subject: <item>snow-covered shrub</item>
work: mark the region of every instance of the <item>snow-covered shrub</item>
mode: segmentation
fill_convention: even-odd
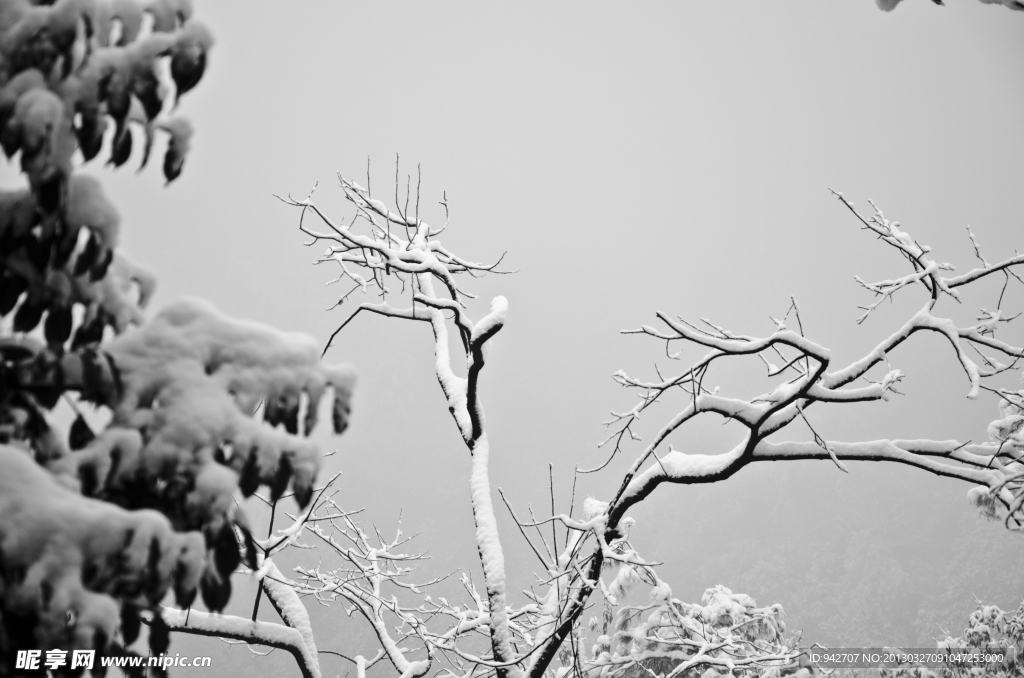
[[[778,605],[759,608],[750,596],[735,593],[720,584],[706,591],[700,604],[688,604],[672,597],[672,591],[665,582],[657,580],[650,590],[648,604],[618,606],[606,597],[606,620],[614,619],[614,624],[605,623],[590,658],[581,661],[583,673],[592,678],[659,678],[671,674],[684,678],[723,675],[758,677],[799,675],[804,670],[796,638],[785,637],[782,606]],[[602,626],[594,619],[592,627]],[[655,576],[649,570],[645,578]]]
[[[983,676],[987,678],[1018,678],[1024,675],[1024,667],[1018,660],[1024,648],[1024,603],[1013,612],[1004,611],[994,605],[979,604],[978,608],[968,617],[967,625],[960,637],[949,636],[937,642],[937,649],[948,659],[944,665],[907,665],[879,670],[881,678],[959,678],[963,676]],[[970,662],[956,661],[958,655],[1003,657],[1001,661],[974,661]]]

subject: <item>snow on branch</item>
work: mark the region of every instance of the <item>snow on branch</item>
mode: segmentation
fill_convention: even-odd
[[[250,620],[230,615],[225,615],[194,610],[180,610],[166,607],[161,609],[161,616],[171,631],[241,641],[250,644],[266,646],[285,650],[294,656],[304,678],[320,678],[320,671],[315,646],[308,645],[303,634],[299,629],[280,624]]]
[[[256,557],[247,519],[232,497],[236,488],[247,497],[266,484],[274,501],[289,488],[301,508],[309,504],[322,455],[308,436],[316,425],[321,400],[333,391],[332,425],[339,434],[347,426],[354,375],[350,367],[323,365],[313,338],[226,317],[204,301],[186,300],[169,305],[146,325],[122,333],[99,349],[66,354],[54,368],[45,374],[67,386],[109,381],[110,387],[93,390],[94,399],[113,409],[111,425],[70,453],[53,435],[52,454],[40,460],[59,478],[85,495],[132,507],[142,492],[180,531],[201,529],[210,555],[201,590],[208,609],[223,610],[231,593],[230,575],[240,561],[238,537],[245,543],[248,557]],[[252,416],[261,408],[263,423]]]
[[[710,348],[710,352],[684,370],[649,381],[618,372],[612,378],[639,394],[640,402],[626,413],[612,415],[610,440],[616,441],[612,456],[622,451],[625,442],[635,438],[633,427],[644,410],[674,392],[682,392],[684,405],[664,424],[631,465],[609,509],[609,527],[613,529],[628,508],[645,497],[660,483],[703,483],[723,480],[754,460],[831,459],[843,469],[842,460],[892,461],[911,465],[939,475],[959,478],[981,487],[970,495],[978,505],[1000,505],[1006,512],[1007,525],[1021,528],[1022,480],[1020,424],[1023,420],[1020,393],[988,387],[985,380],[1018,368],[1024,348],[996,337],[997,330],[1017,316],[1005,314],[1006,287],[1013,281],[1022,282],[1015,269],[1024,264],[1020,254],[993,265],[986,260],[972,231],[968,230],[972,246],[983,267],[957,277],[946,277],[955,267],[932,258],[931,250],[871,203],[872,214],[864,216],[842,194],[833,192],[868,232],[901,256],[911,270],[909,274],[877,282],[856,281],[876,297],[856,322],[864,322],[880,302],[903,290],[923,289],[927,299],[923,307],[894,332],[859,359],[836,369],[829,350],[806,336],[795,300],[770,335],[759,337],[735,333],[704,319],[696,323],[658,313],[663,328],[644,327],[629,331],[670,343],[680,341]],[[907,376],[888,362],[902,344],[918,332],[934,332],[946,340],[969,383],[968,398],[977,398],[984,389],[999,394],[1001,419],[990,426],[991,443],[971,444],[948,441],[899,441],[831,442],[817,433],[809,418],[815,406],[888,400]],[[669,436],[696,416],[711,412],[743,427],[743,441],[723,453],[695,453],[660,449]],[[758,354],[775,384],[765,394],[749,399],[727,397],[706,385],[711,367],[731,357]],[[943,296],[961,302],[960,288],[994,273],[1005,279],[994,310],[981,309],[977,325],[962,327],[937,312]],[[812,442],[776,441],[767,439],[798,421],[810,428]],[[871,379],[872,370],[884,364],[885,373]]]
[[[748,595],[736,594],[720,586],[706,592],[702,605],[689,605],[672,597],[671,588],[657,574],[656,563],[648,562],[632,548],[627,534],[634,521],[624,518],[615,529],[608,529],[608,504],[589,498],[584,503],[584,515],[578,520],[562,515],[540,522],[556,521],[566,526],[565,547],[549,563],[540,558],[548,566],[547,577],[539,582],[543,592],[532,596],[539,606],[533,616],[535,632],[530,640],[525,673],[532,676],[548,675],[553,658],[562,666],[553,670],[553,676],[606,677],[709,675],[766,676],[810,675],[802,672],[798,638],[786,638],[781,606],[760,609]],[[588,656],[584,649],[585,633],[579,620],[586,600],[598,591],[603,599],[603,619],[591,618],[588,630],[599,635]],[[650,587],[649,604],[636,606],[623,605],[625,594],[641,586]],[[511,512],[522,528],[538,527],[538,521],[522,522]],[[557,536],[549,546],[556,548]]]
[[[735,593],[721,585],[705,591],[701,604],[688,604],[672,597],[671,589],[650,570],[644,575],[652,580],[648,605],[614,607],[614,603],[606,606],[603,625],[597,618],[591,618],[590,629],[601,631],[590,657],[582,662],[581,674],[590,678],[646,675],[670,678],[686,675],[780,676],[785,675],[810,676],[801,665],[801,655],[796,646],[798,638],[784,636],[786,628],[781,605],[759,608],[750,596]],[[622,567],[616,577],[615,586],[631,586],[641,582],[641,577],[634,569]]]
[[[104,347],[118,375],[118,396],[107,403],[113,408],[112,425],[88,445],[51,463],[52,469],[77,479],[86,493],[116,496],[141,476],[151,473],[184,475],[195,479],[182,504],[168,511],[180,526],[192,529],[214,522],[232,510],[231,492],[237,486],[248,496],[262,484],[269,485],[275,499],[291,484],[300,505],[308,504],[321,455],[307,436],[316,425],[320,402],[329,388],[334,390],[333,424],[338,433],[346,427],[354,375],[350,367],[321,365],[314,340],[304,335],[281,332],[264,325],[230,319],[202,300],[184,300],[168,306],[143,327],[120,335]],[[251,416],[261,402],[266,426]],[[146,431],[145,439],[133,432]]]
[[[741,334],[703,318],[696,322],[657,313],[661,325],[626,331],[664,342],[666,357],[678,362],[681,353],[671,353],[673,341],[705,347],[709,351],[689,366],[666,375],[657,370],[656,379],[643,379],[618,371],[612,379],[638,396],[631,409],[613,413],[606,425],[611,431],[598,447],[611,444],[609,456],[589,472],[603,469],[632,442],[641,442],[637,424],[650,407],[679,392],[682,402],[638,453],[610,502],[591,502],[587,525],[593,528],[585,539],[596,542],[586,557],[575,556],[577,568],[561,570],[571,581],[550,635],[527,669],[530,678],[539,678],[557,654],[563,664],[561,671],[582,675],[586,667],[572,662],[573,652],[558,649],[564,642],[576,648],[577,622],[589,597],[598,588],[613,602],[621,585],[639,572],[654,578],[653,570],[629,554],[623,540],[631,522],[625,513],[663,482],[687,484],[723,481],[754,460],[828,459],[845,471],[844,460],[889,461],[911,465],[938,475],[962,479],[974,485],[968,496],[988,516],[1001,515],[1010,529],[1024,529],[1024,432],[1024,392],[989,386],[986,380],[1017,368],[1024,348],[996,337],[996,332],[1016,317],[1003,310],[1008,285],[1022,281],[1015,269],[1024,263],[1020,254],[994,265],[985,260],[973,232],[970,238],[983,267],[957,277],[947,277],[954,267],[931,258],[930,250],[875,207],[873,215],[863,216],[841,194],[835,194],[863,226],[910,265],[908,274],[873,283],[857,281],[876,297],[873,304],[862,307],[861,322],[867,319],[880,301],[916,288],[925,290],[927,301],[906,323],[859,359],[837,369],[828,348],[808,337],[795,298],[781,319],[772,318],[774,332],[760,336]],[[829,441],[816,430],[811,420],[815,407],[888,400],[907,376],[890,365],[890,358],[905,341],[918,332],[934,332],[946,339],[969,383],[968,398],[989,390],[1000,398],[1000,418],[989,426],[990,443],[921,440]],[[666,443],[671,435],[695,418],[708,412],[740,426],[743,433],[740,443],[723,452],[678,451]],[[766,392],[754,398],[730,397],[711,384],[711,370],[734,357],[758,355],[772,384]],[[976,326],[961,327],[936,309],[943,296],[960,302],[962,287],[995,273],[1005,280],[994,310],[981,309]],[[687,665],[687,657],[673,657],[674,664],[645,665],[625,673],[630,658],[612,660],[610,639],[597,651],[602,672],[674,676]],[[768,439],[797,421],[810,430],[810,442]],[[619,563],[620,575],[607,587],[599,575],[612,561]],[[739,670],[722,662],[709,675]],[[582,525],[561,519],[569,531]]]
[[[971,239],[983,268],[955,278],[947,276],[953,266],[931,259],[930,250],[877,210],[866,218],[839,196],[864,227],[906,260],[911,272],[878,282],[858,282],[877,298],[863,310],[866,321],[880,300],[923,287],[926,304],[898,329],[855,362],[836,368],[829,348],[807,336],[795,298],[769,335],[739,334],[705,319],[695,322],[658,313],[659,325],[630,331],[663,342],[669,359],[672,342],[695,343],[708,351],[688,368],[647,380],[618,371],[612,378],[639,396],[635,406],[612,415],[606,440],[614,448],[601,468],[639,436],[635,426],[650,406],[680,391],[683,402],[632,462],[611,502],[584,501],[582,517],[556,513],[553,488],[550,517],[520,519],[505,495],[502,499],[542,567],[524,605],[515,606],[506,600],[504,560],[496,526],[488,470],[489,446],[477,386],[488,342],[506,322],[507,302],[499,296],[481,321],[472,320],[468,303],[475,297],[454,282],[457,274],[478,275],[495,270],[454,255],[435,240],[445,228],[433,229],[407,207],[389,207],[353,180],[340,179],[342,189],[356,211],[348,223],[332,221],[309,199],[285,201],[301,210],[300,231],[331,246],[318,263],[332,264],[355,286],[338,299],[342,305],[354,291],[373,292],[379,299],[359,304],[332,336],[332,341],[361,311],[429,323],[435,340],[435,373],[460,433],[471,454],[470,487],[485,589],[482,593],[465,575],[466,604],[431,598],[411,578],[418,555],[404,552],[401,531],[391,540],[368,534],[330,499],[314,508],[302,525],[332,551],[338,562],[300,570],[299,594],[342,603],[348,613],[366,618],[379,642],[380,652],[404,676],[423,675],[439,662],[443,675],[542,678],[657,675],[674,678],[695,669],[710,674],[809,676],[794,639],[785,639],[780,608],[757,608],[749,598],[720,587],[709,591],[700,607],[677,602],[650,562],[630,547],[628,510],[662,483],[706,483],[725,479],[754,460],[827,459],[845,470],[844,460],[893,461],[972,483],[971,500],[993,516],[1002,511],[1011,527],[1024,525],[1024,468],[1018,460],[1024,449],[1024,393],[992,388],[989,379],[1016,368],[1024,350],[995,336],[1014,317],[1003,310],[1007,285],[1018,279],[1019,256],[992,265],[982,257],[976,237]],[[991,390],[1001,398],[1001,418],[990,427],[991,443],[921,440],[829,441],[812,424],[815,407],[888,400],[907,376],[889,364],[890,356],[917,332],[934,332],[946,340],[969,383],[969,398]],[[743,441],[728,451],[699,453],[664,448],[669,437],[693,418],[710,412],[742,427]],[[624,609],[614,641],[605,632],[589,658],[582,649],[581,616],[595,592],[605,599],[607,628],[625,590],[642,582],[653,588],[650,605]],[[709,384],[711,369],[737,356],[758,356],[774,384],[754,399],[728,396]],[[995,273],[1006,282],[994,310],[981,309],[978,324],[964,327],[941,315],[936,306],[944,296],[961,302],[961,287]],[[811,431],[807,442],[770,438],[795,422]],[[318,218],[325,230],[314,230],[305,219]],[[414,604],[399,602],[411,594],[422,598]],[[480,653],[479,641],[485,641],[491,652]],[[450,330],[459,340],[449,345]]]
[[[554,518],[570,527],[563,550],[545,563],[545,573],[527,595],[529,603],[506,608],[507,622],[515,654],[505,663],[477,652],[481,640],[489,641],[493,632],[490,599],[478,591],[469,575],[462,576],[466,602],[426,594],[429,588],[443,580],[414,581],[416,565],[426,557],[406,549],[410,541],[399,528],[393,538],[385,538],[378,530],[368,531],[330,498],[317,505],[303,527],[323,543],[331,557],[322,557],[316,567],[297,567],[300,583],[294,591],[324,603],[340,604],[350,616],[354,614],[366,619],[380,644],[377,658],[386,658],[402,676],[420,676],[439,666],[442,675],[459,676],[486,675],[504,670],[539,676],[548,670],[542,654],[556,636],[582,586],[603,592],[606,610],[613,610],[628,590],[644,584],[651,586],[651,604],[642,608],[648,619],[642,622],[636,608],[624,607],[619,618],[630,620],[616,633],[617,649],[602,648],[602,639],[589,657],[583,650],[583,631],[577,622],[572,625],[572,652],[558,655],[563,667],[553,673],[564,677],[573,666],[581,677],[632,675],[632,669],[666,666],[664,673],[682,665],[677,675],[693,667],[731,669],[739,676],[768,676],[773,668],[791,676],[800,669],[796,639],[784,637],[781,606],[758,608],[749,597],[719,587],[707,593],[701,605],[688,605],[672,598],[670,587],[658,578],[653,566],[633,550],[625,536],[604,540],[607,505],[589,499],[580,521],[564,516]],[[611,576],[606,583],[601,575],[589,580],[581,569],[594,563],[587,544],[595,544],[604,558],[602,570]],[[544,547],[555,548],[557,539]],[[400,602],[412,596],[415,602]]]
[[[500,331],[506,320],[508,304],[504,297],[493,298],[489,312],[477,322],[470,320],[466,303],[475,296],[458,285],[455,277],[463,273],[473,277],[496,272],[502,258],[489,265],[475,263],[448,250],[437,238],[448,226],[435,229],[419,217],[419,188],[413,210],[409,210],[410,191],[402,208],[396,196],[394,209],[372,196],[369,189],[339,175],[340,186],[355,211],[348,223],[331,221],[311,200],[312,193],[302,201],[289,196],[284,203],[300,208],[299,229],[312,238],[311,245],[323,240],[330,245],[317,263],[336,265],[341,272],[335,282],[347,279],[356,285],[337,302],[341,305],[352,292],[374,290],[382,301],[361,303],[332,335],[325,349],[325,353],[339,332],[362,311],[397,318],[429,322],[435,341],[435,373],[459,432],[471,454],[471,498],[488,605],[492,662],[501,678],[514,673],[511,624],[506,609],[504,561],[492,502],[488,469],[489,444],[484,426],[484,411],[478,395],[479,378],[486,359],[488,342]],[[408,664],[378,631],[387,656],[402,673],[426,671],[429,665]],[[374,604],[364,601],[365,615],[375,629],[383,623]],[[449,343],[449,320],[458,334],[461,353],[453,360]],[[315,230],[305,223],[308,216],[318,219],[326,230]],[[387,285],[401,285],[398,292]],[[465,377],[456,373],[464,366]]]
[[[338,560],[338,566],[330,567],[322,563],[314,568],[296,568],[302,582],[297,590],[304,595],[310,595],[325,603],[341,600],[350,614],[357,612],[369,623],[381,646],[382,656],[387,658],[399,673],[410,678],[424,675],[431,667],[431,654],[420,660],[411,660],[406,657],[408,649],[399,646],[404,640],[413,639],[428,643],[428,633],[416,613],[418,609],[402,607],[393,593],[389,594],[384,588],[404,589],[417,593],[439,580],[414,584],[407,581],[414,569],[409,566],[426,556],[398,552],[407,541],[399,528],[394,539],[387,541],[375,530],[376,543],[351,517],[351,513],[344,511],[329,497],[319,507],[327,510],[325,514],[314,513],[304,527],[331,549]],[[399,622],[393,631],[389,624],[393,619]]]
[[[654,565],[631,549],[624,510],[665,478],[699,477],[709,481],[729,474],[736,460],[750,456],[742,446],[728,455],[687,455],[670,450],[644,471],[643,464],[671,431],[700,413],[710,411],[743,424],[752,433],[782,417],[795,418],[811,402],[847,402],[885,399],[903,376],[894,369],[879,382],[850,388],[824,382],[832,353],[804,335],[795,301],[772,335],[762,338],[734,334],[709,322],[699,326],[658,314],[668,330],[643,327],[639,332],[669,342],[683,338],[711,349],[703,360],[678,377],[647,383],[618,372],[617,381],[642,393],[640,404],[612,420],[620,426],[615,447],[635,437],[630,427],[643,410],[674,386],[689,389],[690,405],[677,415],[633,469],[612,505],[588,499],[582,519],[555,513],[553,491],[551,518],[525,521],[504,501],[543,567],[525,605],[516,606],[506,601],[504,559],[496,525],[488,471],[489,446],[477,390],[489,340],[504,326],[508,301],[497,296],[481,321],[471,319],[468,304],[474,297],[456,283],[456,275],[495,272],[496,265],[476,265],[444,248],[435,238],[447,228],[432,229],[415,211],[387,205],[354,181],[340,178],[340,186],[356,211],[348,222],[331,220],[309,198],[284,200],[301,210],[298,227],[315,242],[331,244],[318,263],[338,266],[338,279],[354,284],[337,302],[343,305],[354,292],[374,293],[379,299],[359,304],[333,334],[327,346],[361,312],[429,323],[435,340],[435,372],[461,436],[471,453],[470,489],[485,590],[482,594],[467,576],[462,580],[470,601],[462,605],[422,594],[425,584],[410,581],[418,556],[398,549],[405,541],[400,532],[390,542],[378,533],[370,536],[329,498],[303,519],[304,528],[331,549],[339,562],[298,569],[302,583],[297,592],[325,602],[337,601],[370,624],[384,657],[404,676],[423,675],[442,660],[447,675],[467,677],[493,673],[500,678],[542,678],[557,656],[564,666],[555,675],[615,675],[657,659],[672,662],[673,676],[696,666],[740,672],[774,668],[797,671],[795,650],[781,641],[780,622],[773,610],[717,627],[705,620],[696,638],[685,614],[705,608],[680,606],[654,572]],[[640,630],[634,651],[585,659],[579,619],[593,593],[600,591],[611,606],[636,580],[652,583],[666,621]],[[790,379],[756,400],[730,399],[702,386],[710,365],[721,357],[772,354],[784,367],[769,370]],[[527,533],[549,523],[553,531],[551,541],[540,535],[540,549]],[[460,352],[453,358],[448,332],[456,332]],[[474,648],[473,639],[485,640],[491,650],[487,655]],[[618,574],[607,584],[601,573],[616,566]],[[423,596],[415,605],[398,601],[409,594]],[[798,331],[784,326],[794,312]],[[711,595],[716,600],[733,595],[724,589]],[[319,219],[321,231],[307,224],[306,219]],[[564,543],[558,538],[556,525],[565,531]]]
[[[0,444],[0,514],[3,518],[3,594],[0,598],[0,614],[6,620],[22,620],[5,628],[5,647],[93,648],[102,654],[109,651],[108,640],[113,640],[122,620],[130,618],[137,609],[155,607],[172,588],[178,605],[190,606],[202,579],[211,569],[201,534],[175,532],[167,518],[153,510],[128,511],[109,503],[84,497],[66,487],[33,460],[29,451]]]

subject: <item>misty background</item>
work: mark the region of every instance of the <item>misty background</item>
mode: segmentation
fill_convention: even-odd
[[[159,287],[150,313],[181,295],[206,297],[226,313],[326,339],[361,300],[358,296],[327,313],[348,285],[324,287],[337,271],[310,265],[324,248],[305,248],[294,211],[271,194],[305,195],[319,181],[314,198],[334,218],[349,217],[334,171],[365,184],[368,158],[373,196],[392,202],[398,154],[401,190],[422,171],[421,217],[440,226],[446,195],[452,224],[440,241],[465,259],[490,262],[507,252],[502,267],[517,273],[461,282],[480,297],[470,316],[479,319],[497,293],[509,298],[509,321],[493,343],[481,384],[492,451],[491,478],[519,508],[548,513],[548,463],[553,464],[558,511],[568,510],[575,466],[592,467],[606,459],[601,422],[636,402],[609,378],[618,368],[643,377],[683,369],[704,351],[686,348],[679,364],[666,359],[663,344],[619,332],[655,322],[655,312],[712,320],[742,334],[768,334],[795,295],[809,337],[833,350],[836,366],[855,359],[897,328],[924,302],[923,292],[909,289],[857,326],[858,305],[871,301],[852,276],[874,281],[907,273],[902,259],[867,235],[828,189],[840,190],[866,214],[869,199],[961,272],[977,265],[965,228],[970,223],[990,262],[1024,247],[1020,195],[1024,170],[1024,15],[969,0],[950,0],[947,7],[911,0],[885,15],[870,1],[708,2],[476,4],[472,3],[197,2],[196,14],[217,37],[206,78],[181,106],[198,129],[182,177],[166,189],[157,167],[140,173],[92,166],[123,215],[123,248],[158,272]],[[633,543],[683,600],[695,601],[715,583],[785,607],[789,629],[802,629],[807,644],[931,646],[946,630],[957,636],[978,600],[1014,609],[1024,597],[1024,539],[980,518],[965,498],[969,485],[890,464],[850,463],[847,475],[830,463],[758,464],[713,487],[663,486],[634,512]],[[469,459],[433,375],[433,340],[427,326],[365,315],[344,330],[326,359],[355,364],[360,377],[350,430],[338,439],[319,433],[327,458],[322,477],[341,471],[339,502],[389,534],[401,514],[405,533],[422,533],[411,546],[432,554],[422,578],[462,568],[479,578],[468,489]],[[810,418],[825,439],[848,441],[905,437],[984,441],[996,399],[966,400],[968,383],[948,346],[935,337],[917,336],[889,357],[908,376],[891,402],[820,408]],[[277,651],[265,659],[214,640],[176,634],[171,652],[214,655],[212,673],[223,676],[295,674],[292,657]],[[319,649],[372,654],[370,635],[341,611],[308,602]],[[669,440],[678,450],[727,451],[741,434],[735,426],[701,418]],[[749,398],[767,386],[760,361],[738,359],[713,369],[706,384]],[[531,583],[536,561],[499,505],[511,597]],[[1002,280],[985,280],[957,308],[946,298],[937,309],[964,323],[995,303]],[[609,498],[633,457],[628,453],[597,474],[579,478],[575,497]],[[229,612],[248,616],[256,587],[238,576]],[[643,420],[648,435],[674,413],[670,404],[654,408]],[[321,654],[324,675],[346,675],[350,663]],[[1004,309],[1024,311],[1024,288],[1011,288]],[[297,551],[283,565],[316,562],[317,551]],[[1020,346],[1024,326],[1009,325],[1002,338]],[[10,164],[2,169],[5,186],[20,180]],[[262,533],[267,511],[248,509]],[[796,423],[790,436],[810,438]],[[276,619],[265,602],[260,618]]]

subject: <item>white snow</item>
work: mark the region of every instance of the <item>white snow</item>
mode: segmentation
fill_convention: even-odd
[[[270,646],[287,650],[295,656],[307,678],[320,678],[320,672],[315,648],[310,652],[299,630],[284,625],[251,620],[230,615],[224,615],[194,610],[182,610],[163,606],[160,613],[164,620],[173,631],[188,632]]]
[[[263,566],[269,565],[266,574],[261,581],[262,586],[272,604],[286,625],[300,633],[310,665],[319,673],[318,654],[308,613],[293,587],[283,575],[273,561],[268,559]]]

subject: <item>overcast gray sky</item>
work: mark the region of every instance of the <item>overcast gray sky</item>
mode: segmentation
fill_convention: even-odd
[[[155,308],[182,295],[205,296],[226,312],[325,338],[350,310],[325,311],[340,290],[322,286],[335,272],[309,265],[319,252],[303,248],[295,213],[270,194],[304,194],[319,180],[316,199],[337,216],[349,216],[333,172],[364,180],[369,157],[375,196],[393,195],[396,153],[404,175],[422,167],[422,210],[428,221],[444,222],[437,203],[446,192],[453,224],[441,241],[466,258],[490,261],[501,255],[516,274],[465,283],[481,296],[477,317],[496,293],[510,299],[509,322],[496,340],[482,383],[492,446],[492,477],[519,505],[547,503],[547,462],[553,462],[561,507],[567,506],[573,466],[594,465],[607,411],[633,405],[608,376],[620,367],[650,377],[663,347],[618,332],[654,321],[654,311],[715,320],[741,333],[765,333],[795,294],[809,332],[841,361],[853,359],[898,326],[921,299],[915,291],[858,327],[856,306],[866,298],[852,280],[902,275],[901,260],[867,237],[827,189],[836,188],[866,209],[869,197],[944,260],[969,269],[974,263],[964,227],[970,223],[991,260],[1024,248],[1020,195],[1024,170],[1024,15],[969,0],[909,0],[887,15],[870,1],[707,2],[474,4],[470,3],[197,2],[197,13],[218,39],[206,78],[182,103],[197,129],[182,178],[166,189],[158,170],[99,170],[124,217],[124,247],[160,274]],[[911,602],[895,596],[873,602],[892,618],[954,584],[915,578],[912,562],[961,562],[969,536],[999,530],[976,519],[964,498],[968,486],[881,465],[853,464],[849,476],[825,463],[752,468],[716,488],[663,487],[637,514],[637,541],[647,558],[668,561],[662,576],[690,600],[718,582],[787,608],[793,623],[829,643],[842,636],[799,597],[827,527],[844,563],[866,549],[905,569]],[[328,359],[355,363],[361,376],[351,431],[323,445],[340,450],[327,469],[343,471],[343,504],[364,507],[379,527],[391,527],[400,510],[439,570],[476,567],[467,481],[469,462],[433,376],[432,343],[427,327],[367,317],[348,327]],[[905,398],[815,415],[821,434],[839,441],[901,436],[981,440],[996,410],[993,400],[966,401],[967,382],[940,341],[922,337],[891,358],[908,375]],[[1023,581],[994,561],[955,585],[1008,607],[1018,604]],[[710,452],[726,449],[736,430],[701,423],[675,447]],[[754,362],[713,373],[713,382],[752,396],[762,373]],[[504,521],[513,591],[530,581],[525,549]],[[320,648],[342,649],[336,611],[316,613]],[[577,489],[606,499],[622,474],[618,463]],[[218,649],[221,676],[244,670],[248,652]],[[995,301],[994,283],[955,312],[960,319]],[[1016,569],[1024,550],[1009,533],[1000,553]],[[173,650],[199,652],[216,641],[177,639]],[[243,585],[232,609],[252,608]],[[288,656],[264,665],[293,672]],[[326,676],[349,669],[325,658]],[[1017,289],[1009,307],[1024,310],[1024,294]],[[1006,335],[1022,342],[1019,326]]]

